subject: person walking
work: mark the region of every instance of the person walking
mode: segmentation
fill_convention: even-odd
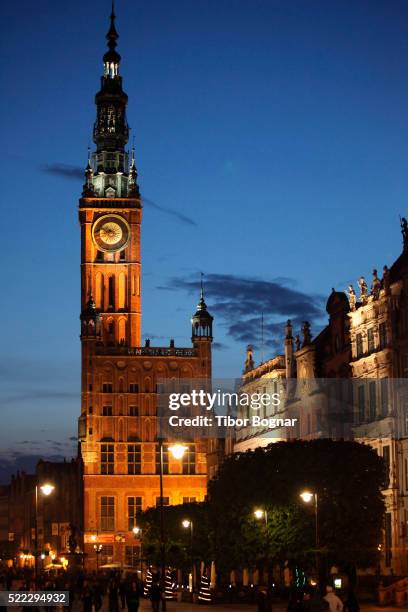
[[[92,602],[93,604],[92,597],[92,591],[87,581],[84,581],[81,598],[83,605],[83,612],[92,612]]]
[[[126,601],[128,612],[138,612],[139,604],[140,592],[140,588],[139,583],[137,579],[133,579],[130,583],[126,591]]]
[[[119,592],[121,603],[121,609],[124,610],[126,606],[126,594],[128,587],[128,585],[124,578],[122,579],[119,584]]]
[[[156,575],[151,585],[150,593],[150,597],[152,608],[152,612],[158,612],[161,600],[162,594],[162,592],[158,577]]]
[[[340,598],[336,594],[331,586],[326,586],[326,594],[324,600],[328,603],[329,607],[329,612],[343,612],[343,604]]]
[[[118,596],[119,592],[117,578],[112,578],[109,583],[108,590],[109,612],[119,612]]]

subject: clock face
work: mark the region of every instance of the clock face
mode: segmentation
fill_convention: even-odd
[[[124,249],[128,244],[130,236],[130,229],[128,223],[120,215],[109,214],[98,218],[95,222],[92,228],[92,237],[95,244],[99,250],[106,252],[114,252]]]

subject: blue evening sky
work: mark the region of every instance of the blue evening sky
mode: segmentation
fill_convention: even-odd
[[[408,4],[397,0],[117,0],[117,21],[124,87],[129,96],[128,119],[135,141],[140,188],[146,199],[143,224],[143,331],[157,345],[166,345],[172,336],[178,345],[189,346],[190,318],[197,302],[200,271],[207,275],[207,302],[215,317],[214,371],[217,376],[240,376],[247,340],[259,344],[260,315],[264,311],[266,334],[265,356],[270,356],[281,342],[282,323],[290,315],[298,324],[304,314],[320,325],[318,311],[332,288],[343,289],[363,273],[370,283],[372,269],[390,265],[401,250],[398,215],[408,213]],[[65,2],[22,0],[2,6],[2,179],[1,192],[3,227],[1,375],[2,426],[0,433],[3,467],[9,458],[21,465],[32,455],[62,455],[71,453],[79,410],[80,358],[79,329],[79,234],[77,204],[82,185],[76,169],[84,166],[95,113],[93,98],[98,88],[110,7],[109,0],[72,0]]]

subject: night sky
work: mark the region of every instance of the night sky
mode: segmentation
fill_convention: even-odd
[[[281,349],[284,321],[291,316],[297,328],[308,317],[316,334],[325,320],[324,303],[333,286],[340,291],[362,274],[371,282],[371,269],[390,265],[401,250],[398,214],[408,214],[408,6],[405,1],[275,0],[118,0],[116,9],[124,88],[129,96],[128,119],[135,142],[140,187],[145,200],[143,227],[143,333],[156,345],[167,345],[171,336],[180,347],[190,345],[190,318],[197,302],[200,272],[205,273],[206,299],[215,320],[214,375],[239,377],[248,341],[260,346],[261,312],[265,319],[265,359]],[[76,420],[80,411],[79,274],[79,233],[77,206],[95,112],[93,98],[99,86],[110,5],[108,0],[72,0],[68,2],[22,0],[3,4],[2,54],[2,186],[3,229],[1,374],[0,482],[14,468],[32,465],[34,456],[70,456],[75,448]]]

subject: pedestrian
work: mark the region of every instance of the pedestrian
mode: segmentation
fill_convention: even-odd
[[[340,598],[336,594],[331,586],[326,586],[326,594],[324,600],[328,603],[329,607],[329,612],[343,612],[343,604]]]
[[[95,612],[98,612],[101,608],[103,604],[103,599],[102,595],[101,588],[98,582],[96,581],[93,588],[93,603]]]
[[[83,605],[83,612],[92,612],[92,591],[87,581],[84,581],[82,591],[82,595],[81,597]]]
[[[116,578],[112,578],[109,583],[108,590],[109,612],[119,612],[118,596],[119,592],[118,584]]]
[[[126,606],[126,594],[128,586],[126,581],[124,580],[126,579],[121,579],[119,585],[119,592],[121,603],[121,609],[124,610]]]
[[[350,588],[348,592],[347,597],[345,604],[345,609],[349,612],[359,612],[360,608],[355,594],[352,588]]]
[[[126,591],[126,601],[128,612],[137,612],[139,607],[140,590],[139,583],[137,579],[132,579],[132,580],[128,587]]]
[[[156,576],[153,581],[151,585],[150,592],[150,597],[152,608],[152,612],[158,612],[162,595],[162,592],[160,584],[157,576]]]

